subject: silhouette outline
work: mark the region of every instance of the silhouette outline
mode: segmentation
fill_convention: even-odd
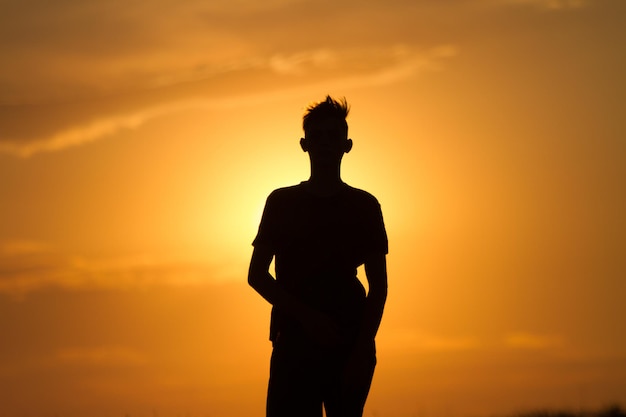
[[[304,137],[299,140],[302,150],[308,153],[310,164],[310,178],[299,184],[274,190],[268,197],[256,237],[248,274],[248,284],[272,305],[270,339],[273,345],[266,408],[266,417],[322,417],[322,406],[328,417],[361,417],[371,384],[376,364],[375,337],[381,321],[387,295],[386,255],[388,251],[388,243],[380,205],[374,196],[362,190],[349,186],[341,180],[342,157],[352,149],[353,143],[348,137],[347,116],[350,110],[346,99],[336,100],[327,95],[325,100],[310,106],[303,117]],[[361,264],[364,268],[369,289],[367,293],[357,277],[357,268]],[[275,279],[268,269],[275,258]]]

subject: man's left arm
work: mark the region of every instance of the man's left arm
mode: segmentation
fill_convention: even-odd
[[[364,263],[366,278],[368,282],[369,290],[367,295],[365,308],[359,336],[359,342],[367,343],[369,341],[373,341],[378,331],[382,318],[384,307],[386,302],[388,287],[386,261],[386,255],[383,253],[375,253],[368,256]]]
[[[342,386],[344,390],[349,391],[355,388],[362,387],[364,381],[371,381],[373,369],[372,360],[376,361],[374,354],[374,340],[380,325],[387,296],[387,284],[386,255],[382,253],[376,253],[367,258],[364,265],[367,279],[369,286],[364,313],[357,342],[344,369]]]

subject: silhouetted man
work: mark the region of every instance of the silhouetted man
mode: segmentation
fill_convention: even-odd
[[[371,194],[349,186],[341,181],[340,168],[343,155],[351,150],[353,142],[348,137],[347,115],[349,108],[345,100],[337,101],[328,96],[325,100],[308,108],[303,118],[304,137],[299,141],[303,151],[308,152],[311,170],[309,180],[294,186],[274,190],[268,197],[256,238],[247,281],[257,292],[273,305],[269,337],[273,344],[267,402],[267,417],[322,417],[322,404],[328,417],[360,417],[369,391],[376,363],[375,338],[382,316],[387,294],[386,254],[388,250],[386,233],[379,203]],[[367,293],[357,277],[357,268],[363,264],[369,289]],[[275,280],[268,268],[275,256]]]

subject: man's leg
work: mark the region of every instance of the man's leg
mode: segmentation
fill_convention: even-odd
[[[325,376],[328,380],[326,385],[327,389],[324,396],[324,406],[327,417],[362,417],[363,411],[369,392],[376,364],[376,359],[375,348],[373,348],[371,354],[366,360],[361,363],[362,368],[358,370],[359,378],[347,384],[343,378],[343,371],[345,366],[346,360],[342,360],[332,369]]]
[[[274,347],[271,360],[266,413],[267,417],[322,417],[322,399],[319,373],[320,367],[314,351],[300,343],[295,343],[291,341],[279,340]]]

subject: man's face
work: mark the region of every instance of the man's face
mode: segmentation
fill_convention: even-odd
[[[351,144],[347,137],[347,129],[345,125],[342,121],[335,119],[323,119],[313,124],[309,128],[305,133],[305,137],[302,143],[303,149],[309,153],[311,158],[319,162],[340,162],[344,152],[349,152]]]

